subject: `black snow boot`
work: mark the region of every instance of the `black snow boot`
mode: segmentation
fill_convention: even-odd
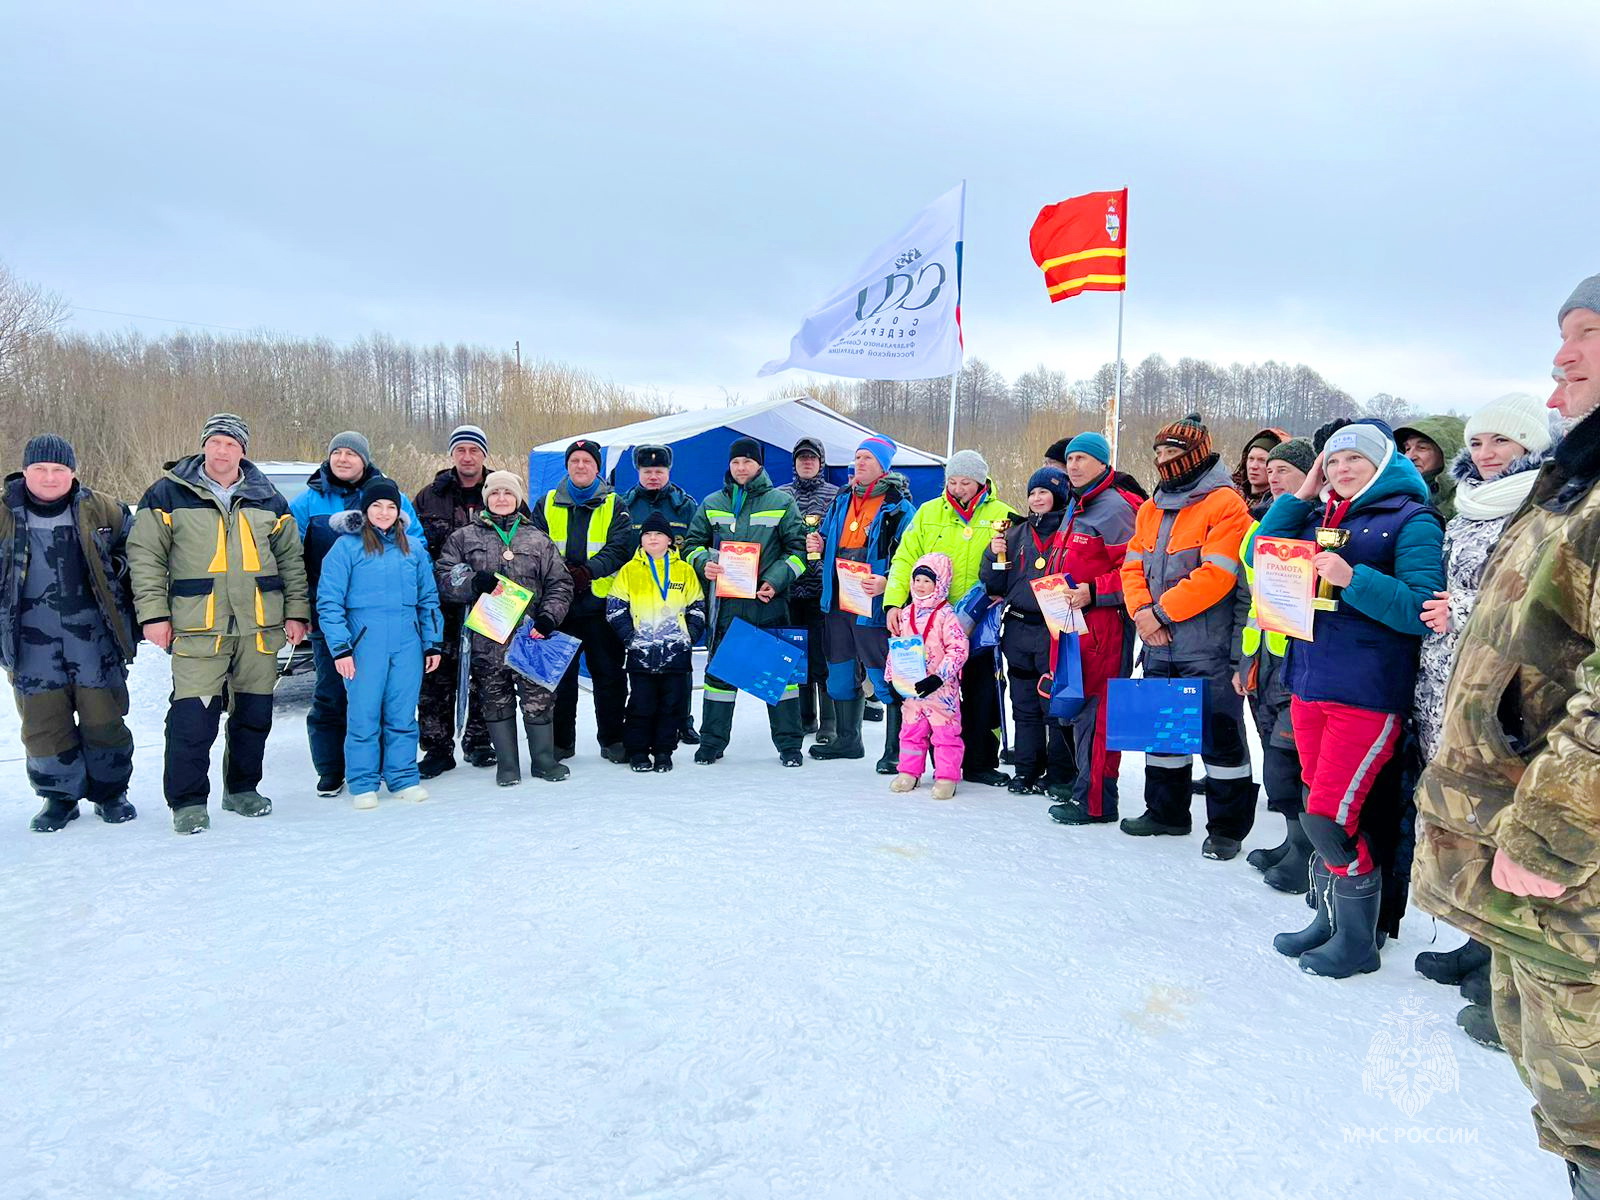
[[[112,824],[121,823],[135,819],[137,815],[135,808],[128,800],[125,792],[117,797],[95,804],[96,813],[105,823]]]
[[[1463,1008],[1458,1014],[1456,1020],[1457,1024],[1471,1039],[1488,1048],[1504,1051],[1504,1047],[1500,1037],[1491,1006],[1484,1004],[1472,1004]]]
[[[900,755],[900,733],[902,724],[903,706],[898,701],[885,705],[885,741],[883,754],[877,762],[875,769],[879,775],[895,775],[899,773],[898,766]]]
[[[1251,851],[1247,856],[1247,864],[1259,871],[1264,872],[1277,863],[1290,849],[1290,836],[1299,823],[1296,818],[1291,817],[1287,819],[1287,828],[1284,840],[1272,848],[1262,848]]]
[[[820,735],[809,751],[811,758],[819,760],[848,759],[862,759],[865,753],[862,737],[862,725],[864,700],[858,698],[836,702],[832,706],[836,724],[835,735],[824,743]]]
[[[1460,986],[1468,976],[1480,969],[1486,969],[1490,961],[1490,952],[1486,945],[1470,938],[1465,944],[1450,952],[1422,952],[1415,958],[1415,968],[1418,973],[1428,979],[1447,986]]]
[[[1376,943],[1376,929],[1382,894],[1382,875],[1373,871],[1359,876],[1336,876],[1332,878],[1331,895],[1333,935],[1322,945],[1300,954],[1300,968],[1308,973],[1331,978],[1342,978],[1378,970],[1382,963]]]
[[[1308,951],[1321,946],[1331,938],[1333,932],[1330,915],[1332,875],[1319,855],[1313,854],[1308,867],[1308,901],[1316,910],[1310,925],[1298,932],[1277,934],[1273,942],[1274,948],[1280,953],[1290,957],[1298,957]]]
[[[1313,847],[1300,822],[1297,818],[1290,821],[1286,852],[1278,858],[1276,862],[1264,871],[1264,881],[1271,887],[1281,892],[1297,895],[1304,894],[1308,887],[1308,865]]]
[[[874,698],[865,699],[864,716],[865,721],[874,723],[881,722],[884,718],[884,705]]]
[[[686,745],[698,745],[700,741],[700,736],[696,729],[692,714],[685,716],[682,727],[679,732],[679,743]]]
[[[486,768],[496,764],[496,752],[491,745],[487,747],[478,747],[464,748],[463,756],[467,764],[475,768]]]
[[[1471,1004],[1480,1005],[1489,1005],[1491,1001],[1490,970],[1487,965],[1470,974],[1463,980],[1460,986],[1461,995]]]
[[[432,779],[456,767],[456,762],[452,754],[445,752],[428,751],[423,757],[419,764],[419,775],[422,780]]]
[[[520,759],[515,717],[508,717],[502,720],[487,723],[487,732],[496,755],[496,784],[503,787],[516,785],[521,782]]]
[[[69,822],[79,817],[78,802],[74,800],[69,802],[47,797],[43,808],[30,821],[30,831],[44,833],[60,831]]]
[[[814,744],[823,745],[829,744],[837,737],[837,720],[835,703],[827,693],[824,685],[818,685],[818,724]]]
[[[570,769],[558,759],[554,739],[554,727],[553,720],[528,726],[526,732],[530,756],[530,775],[549,782],[560,782],[570,777]]]

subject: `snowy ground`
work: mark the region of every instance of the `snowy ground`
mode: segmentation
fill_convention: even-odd
[[[570,782],[495,789],[490,773],[463,767],[435,782],[430,802],[363,813],[313,795],[301,702],[280,709],[266,785],[277,811],[252,823],[216,808],[208,835],[176,838],[158,793],[165,661],[147,653],[135,669],[138,821],[107,828],[91,812],[57,836],[33,835],[13,711],[0,718],[0,919],[6,932],[0,964],[0,1195],[7,1197],[535,1197],[766,1198],[1211,1197],[1528,1198],[1566,1195],[1561,1164],[1536,1149],[1523,1091],[1507,1058],[1472,1045],[1452,1025],[1459,996],[1414,975],[1409,960],[1435,936],[1431,920],[1414,913],[1380,974],[1342,983],[1306,977],[1270,948],[1271,933],[1306,923],[1302,901],[1271,892],[1248,865],[1201,860],[1198,837],[1137,842],[1108,827],[1072,831],[1047,820],[1044,800],[965,786],[954,802],[891,795],[867,762],[779,768],[758,703],[741,698],[735,748],[721,764],[641,777],[599,760],[587,731]],[[1373,1032],[1410,1006],[1447,1037],[1460,1080],[1412,1116],[1362,1085]],[[1251,845],[1275,843],[1281,824],[1265,815]],[[1127,756],[1124,786],[1136,795],[1141,759]],[[1440,926],[1436,949],[1460,940]]]

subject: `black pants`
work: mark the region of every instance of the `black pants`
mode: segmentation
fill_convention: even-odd
[[[961,672],[961,724],[964,749],[963,770],[966,774],[998,770],[1000,743],[998,734],[1001,712],[995,666],[995,651],[993,647],[982,650],[972,650]]]
[[[424,674],[419,699],[419,746],[424,755],[447,756],[454,757],[456,734],[455,721],[460,653],[460,617],[458,613],[453,623],[447,616],[441,651],[441,663],[435,671]],[[469,688],[466,720],[461,739],[464,752],[469,753],[490,748],[486,725],[480,710],[479,697]],[[339,760],[342,764],[342,720],[339,731]]]
[[[678,745],[680,730],[689,717],[692,675],[686,672],[660,673],[629,671],[627,699],[623,741],[630,757],[642,754],[670,755]]]
[[[1040,678],[1049,670],[1050,644],[1048,635],[1043,626],[1028,626],[1014,621],[1006,624],[1001,645],[1006,658],[1015,732],[1015,763],[1017,776],[1025,779],[1046,781],[1052,785],[1070,784],[1075,777],[1072,756],[1063,727],[1048,715],[1049,699],[1038,694]]]
[[[1204,679],[1205,709],[1201,755],[1206,773],[1207,830],[1211,834],[1243,841],[1253,826],[1256,791],[1243,726],[1243,700],[1232,688],[1232,666],[1228,662],[1193,664],[1149,661],[1144,666],[1145,678]],[[1192,825],[1191,809],[1192,755],[1145,755],[1145,802],[1150,817],[1162,823],[1187,829]]]
[[[806,628],[807,634],[807,649],[808,683],[825,685],[828,672],[825,625],[825,615],[821,607],[820,596],[789,599],[790,627]]]
[[[624,645],[601,613],[586,613],[578,616],[569,615],[560,630],[582,641],[582,654],[592,683],[598,742],[603,747],[624,741],[623,720],[626,701],[627,676],[624,670]],[[576,658],[556,690],[554,735],[557,746],[571,747],[576,745],[576,718],[579,693],[578,668]]]
[[[210,790],[210,750],[217,736],[224,702],[222,696],[209,699],[187,698],[171,702],[166,723],[164,790],[171,809],[206,804]],[[233,693],[230,689],[223,766],[225,794],[236,794],[254,790],[262,780],[265,745],[272,725],[272,695]]]

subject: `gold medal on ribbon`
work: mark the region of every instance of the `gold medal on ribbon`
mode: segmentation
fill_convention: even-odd
[[[963,528],[962,535],[965,540],[971,540],[973,536],[970,526]]]
[[[1037,569],[1043,569],[1046,565],[1046,561],[1044,557],[1040,556],[1034,560],[1034,567]]]
[[[507,562],[513,561],[514,557],[514,553],[509,547],[503,551],[502,556],[503,560]]]
[[[850,521],[849,529],[852,533],[858,531],[859,527],[859,521]]]

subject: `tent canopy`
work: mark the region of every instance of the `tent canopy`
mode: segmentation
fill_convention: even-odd
[[[723,486],[729,445],[738,436],[752,437],[764,444],[766,470],[776,485],[793,480],[791,447],[806,435],[821,442],[826,451],[825,472],[830,481],[842,484],[849,478],[857,447],[873,430],[838,413],[810,396],[776,399],[733,408],[694,410],[580,435],[599,444],[604,452],[603,473],[620,492],[635,486],[638,476],[632,462],[632,448],[641,445],[668,445],[673,451],[672,480],[700,500]],[[943,488],[943,457],[901,445],[893,461],[893,468],[906,476],[918,503],[936,497]],[[548,442],[532,449],[529,459],[529,497],[537,497],[556,485],[565,474],[564,453],[575,437]]]

